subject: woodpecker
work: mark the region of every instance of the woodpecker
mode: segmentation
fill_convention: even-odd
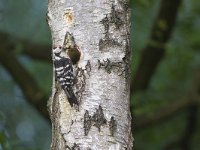
[[[73,65],[71,59],[70,60],[69,56],[64,55],[65,51],[63,47],[62,46],[58,46],[53,48],[53,61],[55,69],[55,74],[56,80],[58,80],[60,84],[66,95],[70,105],[72,107],[79,104],[77,99],[74,93],[73,88],[72,88],[74,84],[74,80]]]

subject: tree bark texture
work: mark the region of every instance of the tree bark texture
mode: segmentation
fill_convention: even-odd
[[[52,34],[52,46],[62,45],[63,43],[66,32],[72,33],[75,41],[81,52],[81,58],[77,65],[74,65],[77,81],[74,86],[74,90],[79,102],[79,109],[70,106],[68,102],[65,94],[58,84],[55,81],[55,77],[53,80],[52,95],[48,103],[48,106],[52,123],[52,140],[51,149],[54,150],[76,149],[85,150],[131,150],[132,148],[131,120],[130,109],[130,47],[129,38],[130,22],[130,13],[127,0],[114,0],[112,1],[106,0],[49,0],[47,18]]]

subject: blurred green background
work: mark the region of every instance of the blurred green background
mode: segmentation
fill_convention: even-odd
[[[200,19],[199,15],[200,9],[200,5],[199,0],[136,0],[130,2],[132,15],[131,21],[132,61],[131,100],[131,109],[133,116],[133,123],[134,149],[139,150],[200,150],[200,116],[199,112],[200,90]],[[51,142],[51,128],[49,120],[47,118],[46,101],[50,95],[51,91],[52,75],[52,68],[50,51],[51,49],[51,38],[49,28],[46,21],[47,0],[0,0],[0,103],[0,150],[48,150]]]

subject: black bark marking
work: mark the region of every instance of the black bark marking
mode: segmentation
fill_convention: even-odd
[[[115,131],[116,133],[117,125],[116,120],[115,120],[113,116],[112,116],[109,122],[109,127],[111,135],[112,136],[114,136]]]
[[[73,146],[71,149],[74,150],[80,150],[80,148],[75,142]]]
[[[122,12],[116,10],[114,5],[112,5],[110,17],[110,23],[114,24],[117,30],[118,29],[123,25],[123,22],[121,18],[120,17],[122,14]]]
[[[105,51],[105,48],[108,48],[107,51],[109,50],[109,47],[118,46],[122,46],[122,44],[117,41],[117,39],[110,38],[110,32],[109,34],[110,27],[111,25],[115,25],[114,26],[118,31],[120,28],[124,23],[121,18],[123,18],[123,13],[117,10],[116,10],[114,5],[112,5],[111,12],[111,13],[106,15],[105,18],[103,18],[100,22],[103,24],[105,32],[105,36],[104,38],[99,40],[99,50],[101,51]]]
[[[130,11],[130,9],[128,1],[122,1],[124,0],[120,1],[119,2],[119,3],[123,9],[123,11],[128,12],[126,11]]]
[[[74,121],[72,119],[71,123],[71,127],[73,125]]]
[[[106,37],[109,32],[110,26],[110,25],[114,24],[116,28],[117,29],[118,29],[124,24],[123,19],[121,19],[123,16],[123,12],[118,10],[117,11],[115,7],[112,3],[111,12],[110,14],[106,14],[105,18],[103,18],[100,22],[104,25]],[[123,9],[127,7],[126,5],[123,5]]]
[[[92,122],[92,118],[89,114],[88,110],[86,110],[84,116],[84,135],[87,136],[89,132],[90,128],[91,130]]]
[[[100,132],[101,126],[105,124],[106,124],[107,121],[104,116],[102,106],[101,108],[100,104],[98,109],[96,109],[96,111],[92,117],[94,123],[94,127],[95,125],[97,127],[99,132]]]
[[[105,67],[105,69],[110,75],[111,71],[112,65],[110,60],[108,59],[107,59]]]
[[[91,68],[91,64],[89,60],[88,59],[86,66],[85,67],[88,75],[90,76]]]
[[[126,83],[129,83],[130,79],[131,70],[130,69],[131,55],[131,50],[129,41],[127,39],[126,43],[125,52],[125,57],[122,59],[125,65],[125,71],[124,69],[125,73],[125,77],[128,82]]]
[[[109,38],[109,34],[108,36],[109,30],[109,19],[107,14],[106,17],[101,20],[100,22],[104,25],[105,33],[105,38]]]
[[[74,143],[75,144],[71,147],[67,145],[66,146],[67,150],[80,150],[80,148],[78,144]]]
[[[98,69],[103,68],[105,68],[106,71],[108,71],[106,72],[110,74],[111,72],[112,65],[110,60],[108,58],[107,60],[103,60],[103,61],[102,63],[99,59],[98,62]]]
[[[85,111],[84,118],[84,132],[85,136],[87,136],[92,125],[98,128],[99,133],[100,132],[101,126],[107,123],[107,121],[104,116],[102,106],[101,108],[100,104],[98,109],[96,109],[96,111],[93,116],[90,116],[88,110]]]
[[[100,69],[102,64],[101,63],[101,62],[98,58],[98,69]]]
[[[98,60],[98,69],[103,68],[107,71],[106,72],[110,74],[112,70],[115,71],[120,77],[124,72],[124,64],[121,62],[111,62],[110,59],[106,59],[108,60],[104,60],[102,61]]]
[[[82,97],[82,95],[85,89],[86,81],[85,83],[86,77],[84,73],[84,70],[80,68],[77,68],[76,72],[76,76],[77,80],[75,86],[76,93],[75,91],[75,93],[79,102],[79,104],[80,104]]]

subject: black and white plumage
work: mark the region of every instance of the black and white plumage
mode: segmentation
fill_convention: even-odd
[[[73,68],[72,62],[69,57],[67,57],[61,56],[62,51],[62,47],[55,47],[53,50],[53,63],[54,63],[56,79],[58,80],[61,86],[64,91],[71,106],[72,108],[74,105],[78,105],[78,102],[73,90],[74,79]]]

